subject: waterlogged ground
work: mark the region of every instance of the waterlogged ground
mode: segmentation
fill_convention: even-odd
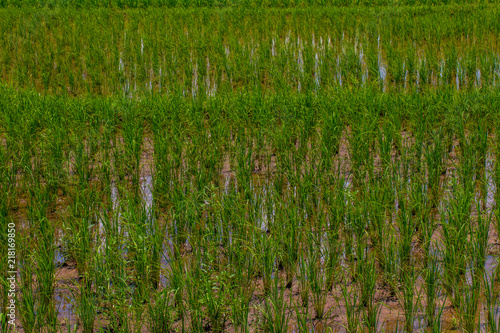
[[[346,303],[342,291],[356,292],[356,281],[348,274],[341,276],[352,268],[343,245],[339,248],[339,276],[332,290],[324,292],[325,317],[321,319],[315,318],[315,310],[312,300],[305,308],[301,303],[301,286],[298,278],[294,276],[291,288],[279,287],[283,297],[289,305],[284,312],[288,332],[301,332],[306,329],[311,332],[346,332],[346,307],[354,307]],[[54,300],[60,329],[66,331],[66,326],[81,332],[81,323],[76,309],[81,279],[76,263],[69,253],[65,241],[69,239],[59,221],[67,213],[68,199],[63,193],[58,193],[55,208],[48,218],[56,223],[54,251],[55,277]],[[255,207],[256,223],[264,234],[269,234],[270,221],[275,219],[277,200],[269,193],[273,191],[273,178],[278,172],[277,156],[272,154],[266,167],[255,164],[250,181],[250,189],[259,204]],[[392,292],[379,273],[373,296],[373,303],[380,305],[378,311],[377,331],[392,332],[406,332],[404,310],[400,294]],[[442,229],[439,225],[448,193],[453,191],[452,179],[456,177],[458,158],[459,140],[454,140],[452,149],[447,155],[446,167],[440,176],[442,192],[438,205],[429,213],[438,224],[432,236],[435,258],[443,261]],[[139,189],[141,203],[149,219],[155,219],[154,162],[155,153],[153,138],[146,137],[141,149]],[[339,151],[334,160],[344,183],[347,205],[356,204],[348,197],[363,189],[363,185],[353,185],[352,166],[349,159],[350,152],[348,132],[352,129],[347,129],[340,140]],[[474,199],[484,210],[481,214],[488,217],[496,207],[495,200],[496,186],[494,180],[495,155],[488,153],[484,171],[485,186],[477,186]],[[264,290],[263,279],[256,276],[248,281],[253,290],[249,305],[248,326],[251,331],[262,329],[262,313],[267,295]],[[419,271],[415,281],[414,300],[416,309],[412,324],[415,331],[427,331],[424,271]],[[484,275],[496,281],[498,258],[500,247],[499,238],[492,219],[488,235],[487,256],[484,265]],[[437,305],[442,306],[441,329],[445,331],[460,330],[460,319],[447,294],[443,289],[437,296]],[[230,158],[226,157],[221,165],[219,180],[221,200],[233,190],[238,189],[238,179]],[[110,206],[117,214],[111,214],[118,227],[125,218],[122,214],[128,209],[119,207],[128,204],[120,196],[128,193],[119,190],[120,182],[116,179],[109,182]],[[160,284],[162,288],[169,288],[173,244],[172,236],[167,231],[161,263]],[[482,296],[478,298],[477,324],[481,331],[489,331],[486,299]],[[22,228],[28,225],[26,199],[20,199],[14,217]],[[95,248],[106,243],[106,231],[102,221],[97,217]],[[412,255],[415,259],[414,265],[419,266],[424,259],[423,246],[414,238],[412,244]],[[98,309],[96,315],[96,329],[106,331],[110,324],[109,319]],[[181,255],[187,260],[191,257],[197,244],[190,243],[189,236],[182,246]],[[392,212],[386,223],[396,223],[399,206],[397,197],[393,203]],[[287,182],[283,186],[292,197],[298,195],[299,189]],[[279,276],[284,280],[286,275],[282,268],[275,266],[271,278]],[[172,318],[172,329],[180,331],[183,324],[179,318]],[[381,164],[379,155],[374,157],[375,169],[380,170]],[[230,321],[224,329],[229,332],[236,331]],[[408,143],[413,140],[408,133],[403,135]],[[499,307],[495,306],[494,311],[497,321]],[[141,325],[143,333],[149,331],[146,325]],[[392,158],[397,160],[397,153],[392,151]],[[228,241],[233,243],[232,234],[228,235]],[[477,214],[477,210],[473,207],[471,215]],[[130,281],[130,286],[133,291],[135,282]],[[358,321],[362,323],[363,319],[359,313]],[[470,280],[470,271],[464,279]],[[499,291],[499,287],[495,282],[494,289]],[[18,325],[22,332],[22,324],[19,320]],[[443,266],[438,269],[444,274]],[[318,244],[322,249],[327,246]],[[272,207],[269,212],[265,207]],[[103,215],[102,211],[95,213]]]
[[[117,11],[101,9],[96,16],[92,11],[48,10],[2,11],[3,18],[0,31],[5,31],[9,37],[0,41],[0,78],[17,88],[33,88],[38,91],[75,96],[94,94],[136,98],[153,93],[159,95],[179,95],[196,98],[237,91],[307,92],[330,91],[337,88],[360,87],[375,87],[383,91],[440,90],[446,88],[469,91],[498,87],[500,80],[500,53],[498,48],[499,16],[498,5],[484,4],[482,8],[472,5],[420,8],[409,7],[359,8],[330,8],[252,11],[232,10],[139,10]],[[253,15],[262,16],[261,22],[253,21]]]
[[[442,332],[495,332],[500,330],[498,257],[500,253],[500,191],[500,94],[499,9],[493,4],[431,7],[369,7],[245,10],[237,8],[152,10],[0,9],[0,29],[6,37],[0,43],[0,228],[16,222],[18,331],[27,332],[202,332]],[[8,300],[6,284],[0,283],[0,309],[4,310]],[[0,257],[7,254],[6,241],[1,240]],[[0,272],[8,272],[3,261]]]

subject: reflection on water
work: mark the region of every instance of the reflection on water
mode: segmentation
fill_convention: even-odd
[[[68,320],[74,319],[75,315],[74,311],[76,302],[76,300],[73,296],[72,291],[68,289],[56,289],[54,293],[54,298],[56,306],[56,310],[58,311],[58,317],[63,320]]]

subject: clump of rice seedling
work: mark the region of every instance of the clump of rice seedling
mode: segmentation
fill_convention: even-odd
[[[341,287],[342,299],[344,302],[345,309],[345,313],[347,318],[345,326],[346,331],[350,333],[358,331],[361,320],[361,316],[359,298],[359,292],[355,285],[351,285],[351,288],[345,284],[341,284],[340,289]]]
[[[326,284],[326,277],[324,264],[320,262],[325,259],[320,257],[319,253],[314,249],[310,251],[308,258],[308,273],[310,289],[312,294],[312,301],[316,314],[316,318],[323,319],[325,314],[325,309],[327,297],[327,291],[325,290]],[[310,246],[315,246],[314,244],[310,244]]]
[[[172,310],[173,305],[171,296],[167,289],[160,291],[156,291],[154,298],[154,302],[148,303],[148,325],[149,329],[152,333],[156,333],[167,332],[172,330],[172,325],[173,321]]]
[[[272,291],[264,300],[263,308],[261,310],[263,317],[263,329],[270,332],[284,332],[288,327],[289,315],[287,312],[287,304],[284,296],[283,279],[277,275],[273,279]]]

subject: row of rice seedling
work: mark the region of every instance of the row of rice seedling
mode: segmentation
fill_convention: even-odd
[[[83,97],[75,99],[1,87],[0,104],[2,226],[14,221],[20,245],[18,286],[19,322],[24,331],[62,331],[79,329],[89,333],[99,329],[118,331],[262,331],[308,330],[319,325],[354,332],[364,328],[372,332],[393,330],[388,321],[409,332],[423,328],[438,331],[454,325],[470,332],[483,325],[498,326],[497,275],[490,272],[488,254],[496,255],[499,224],[496,202],[498,178],[498,92],[490,90],[466,92],[449,88],[434,92],[383,93],[377,87],[355,90],[337,89],[334,95],[309,91],[298,93],[284,89],[274,95],[255,92],[218,94],[206,99],[154,95],[140,100],[118,97]],[[65,319],[55,289],[64,289],[72,304],[72,317]],[[7,284],[3,275],[0,305],[5,314]],[[62,255],[65,268],[55,258]]]
[[[423,91],[450,88],[469,91],[496,88],[500,83],[500,61],[497,40],[500,18],[497,6],[454,6],[436,8],[400,7],[376,10],[369,8],[260,9],[250,10],[236,9],[174,9],[169,11],[152,9],[122,11],[103,9],[83,11],[74,9],[4,9],[0,11],[0,30],[5,37],[0,42],[0,78],[14,87],[35,89],[41,92],[74,96],[92,94],[134,97],[154,93],[164,95],[180,94],[193,99],[245,90],[277,93],[285,90],[300,93],[311,91],[329,93],[339,88],[348,89],[375,87],[383,91]]]

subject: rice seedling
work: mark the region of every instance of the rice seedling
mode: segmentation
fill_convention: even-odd
[[[272,290],[268,298],[264,299],[263,314],[264,318],[263,323],[263,329],[270,332],[283,332],[287,331],[288,327],[289,316],[287,313],[287,306],[284,295],[284,288],[282,288],[283,279],[276,277],[273,280],[273,285]]]
[[[347,318],[345,328],[349,332],[355,332],[358,330],[360,323],[361,315],[359,307],[359,297],[358,292],[356,288],[349,288],[345,285],[341,285],[342,298],[344,302],[346,310],[345,314]]]
[[[307,268],[307,264],[303,258],[299,263],[299,269],[298,276],[300,292],[301,305],[305,308],[308,308],[310,296],[309,294],[310,290],[310,285],[308,279],[307,272],[308,274]]]
[[[324,268],[321,262],[320,254],[314,250],[309,253],[308,259],[308,275],[310,279],[310,288],[312,295],[312,303],[316,313],[316,318],[323,319],[325,314],[326,299],[327,297],[325,289],[326,279],[326,275],[324,272]],[[316,244],[310,244],[314,246]]]
[[[149,330],[153,333],[170,331],[172,328],[172,315],[171,311],[172,301],[170,296],[167,290],[162,290],[161,292],[157,292],[153,299],[156,301],[150,303],[148,306],[149,323],[148,321]]]
[[[440,329],[441,325],[441,315],[444,307],[439,308],[438,301],[439,296],[442,292],[440,268],[436,257],[436,253],[429,253],[427,256],[426,266],[424,271],[425,287],[426,315],[427,327],[434,329]]]
[[[402,289],[398,298],[402,304],[402,308],[404,309],[405,322],[404,327],[405,331],[413,332],[414,328],[415,317],[418,310],[418,305],[420,302],[420,294],[416,293],[415,286],[418,276],[415,267],[405,269],[402,273],[401,282]]]
[[[460,302],[459,314],[461,321],[462,326],[466,332],[471,332],[475,331],[477,326],[476,321],[478,306],[480,287],[480,283],[479,278],[474,268],[470,273],[470,279],[467,284],[467,285],[463,287],[463,295],[459,296],[464,298]]]
[[[83,286],[80,291],[79,299],[77,307],[78,315],[84,332],[93,332],[94,330],[96,316],[97,310],[96,312],[95,300],[94,296],[91,290]]]
[[[38,305],[38,298],[36,292],[36,288],[33,282],[34,269],[32,255],[29,254],[29,247],[25,244],[21,243],[21,254],[25,254],[24,259],[20,264],[20,288],[21,296],[19,300],[20,314],[20,321],[25,329],[31,331],[40,330],[42,318],[37,315]]]
[[[360,306],[363,307],[363,325],[370,331],[377,331],[378,323],[378,318],[381,309],[379,304],[375,304],[375,293],[378,274],[376,270],[375,259],[372,254],[366,254],[359,258],[361,262],[359,270],[359,275],[357,284],[360,292]]]
[[[491,332],[498,332],[500,328],[499,325],[500,324],[499,319],[495,312],[495,308],[497,307],[498,298],[496,294],[497,293],[494,289],[493,284],[494,279],[494,275],[487,274],[489,273],[484,271],[483,276],[483,284],[485,292],[486,302],[486,306],[485,304],[487,316],[486,324],[488,328]]]
[[[205,282],[204,294],[203,303],[206,307],[207,315],[210,325],[211,330],[215,332],[220,332],[224,331],[228,315],[228,298],[232,291],[227,276],[215,275],[209,276]]]

